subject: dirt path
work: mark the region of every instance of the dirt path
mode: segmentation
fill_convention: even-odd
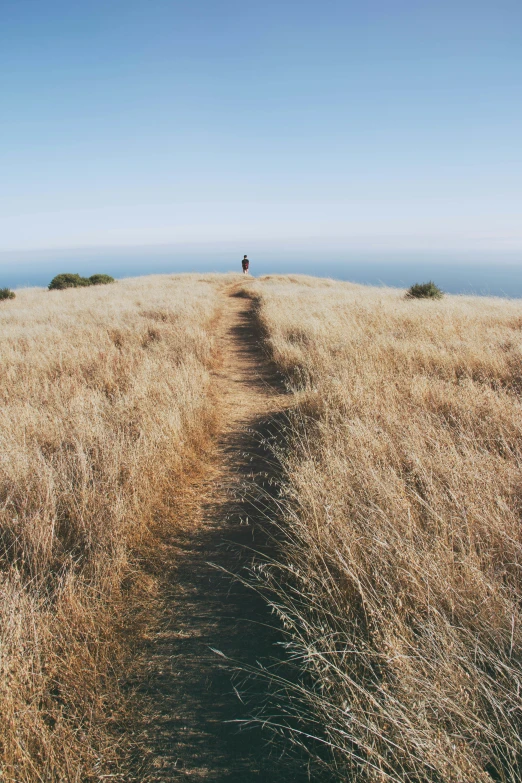
[[[302,763],[288,756],[281,757],[281,747],[267,744],[269,738],[256,724],[246,727],[233,722],[248,717],[256,700],[245,684],[237,683],[241,698],[236,694],[230,666],[210,648],[215,648],[231,659],[253,665],[260,660],[267,663],[277,655],[278,634],[267,625],[273,621],[262,600],[219,568],[238,574],[252,558],[248,548],[253,545],[253,515],[262,513],[262,503],[252,502],[251,494],[269,483],[271,469],[258,434],[275,421],[288,402],[260,350],[248,298],[234,296],[237,288],[227,290],[218,336],[221,365],[214,378],[216,399],[223,410],[223,428],[205,478],[196,489],[203,500],[194,509],[194,519],[180,532],[177,527],[164,545],[165,586],[168,593],[160,630],[150,640],[146,654],[147,678],[139,687],[143,702],[143,724],[137,728],[137,780],[150,783],[187,779],[197,781],[272,781],[284,778],[285,783],[309,780]]]

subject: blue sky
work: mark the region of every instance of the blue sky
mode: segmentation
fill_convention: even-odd
[[[292,1],[177,0],[0,0],[0,251],[54,248],[214,242],[323,243],[340,248],[522,252],[522,3],[508,0],[357,0]]]

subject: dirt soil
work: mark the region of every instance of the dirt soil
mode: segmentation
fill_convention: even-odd
[[[274,471],[272,453],[266,446],[266,437],[276,433],[289,399],[261,350],[250,299],[240,295],[241,285],[227,289],[217,337],[220,361],[212,382],[223,425],[214,450],[192,492],[198,501],[191,504],[190,520],[174,526],[162,542],[162,614],[143,649],[136,689],[140,704],[141,722],[134,728],[134,773],[127,779],[150,783],[188,779],[192,781],[268,781],[303,782],[310,779],[305,758],[284,750],[284,744],[254,721],[249,724],[242,723],[261,707],[263,684],[234,673],[231,660],[247,666],[272,666],[281,656],[281,634],[261,597],[229,574],[242,574],[253,559],[253,549],[264,546],[257,524],[266,511],[265,490],[270,493]]]

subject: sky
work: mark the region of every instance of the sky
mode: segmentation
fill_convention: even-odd
[[[391,252],[420,250],[522,254],[522,3],[518,0],[320,0],[168,0],[0,0],[0,252],[77,248],[237,242],[240,250],[257,242],[298,247],[318,246]]]

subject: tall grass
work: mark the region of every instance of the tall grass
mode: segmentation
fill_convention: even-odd
[[[117,286],[50,292],[37,289],[19,291],[15,303],[7,303],[0,311],[0,775],[5,782],[98,780],[114,755],[114,737],[109,730],[112,710],[117,702],[116,681],[123,653],[118,641],[121,608],[125,605],[124,581],[134,568],[128,556],[183,482],[184,461],[203,446],[214,423],[208,391],[213,355],[212,328],[219,310],[219,289],[227,279],[159,276],[118,282]]]
[[[290,689],[290,704],[304,733],[316,736],[329,751],[331,767],[340,780],[464,782],[522,781],[522,628],[521,619],[522,579],[522,302],[496,299],[448,296],[442,301],[405,300],[400,291],[309,279],[268,277],[255,285],[259,314],[270,353],[296,393],[292,446],[286,457],[285,542],[280,563],[260,569],[274,590],[273,603],[289,631],[291,653],[301,672],[300,684]]]

